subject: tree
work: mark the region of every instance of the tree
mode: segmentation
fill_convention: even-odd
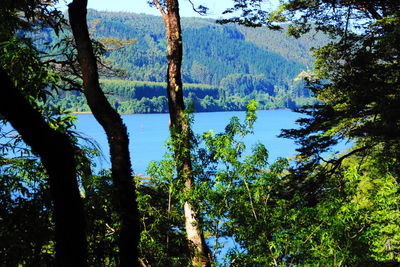
[[[3,94],[1,100],[0,114],[6,118],[11,124],[21,135],[24,140],[40,157],[48,173],[50,186],[54,203],[54,210],[56,230],[56,258],[57,266],[86,266],[87,250],[86,246],[85,217],[82,202],[78,188],[76,172],[75,152],[70,140],[66,135],[51,128],[44,120],[39,112],[33,108],[20,92],[12,85],[11,81],[4,70],[0,68],[0,79],[3,84]]]
[[[386,161],[393,162],[390,172],[399,177],[400,172],[395,162],[400,159],[398,151],[400,143],[400,120],[399,113],[400,93],[399,68],[398,59],[400,51],[394,44],[399,41],[400,19],[398,11],[400,7],[398,1],[382,1],[367,3],[365,1],[341,2],[335,5],[328,1],[319,1],[312,6],[308,5],[302,5],[296,1],[290,1],[284,6],[290,15],[298,11],[301,15],[295,22],[291,30],[294,34],[303,32],[308,30],[307,21],[311,18],[316,20],[315,24],[317,28],[331,34],[336,37],[331,43],[315,51],[316,61],[314,76],[308,78],[308,85],[320,102],[316,106],[305,107],[301,112],[310,116],[299,121],[303,127],[298,130],[289,130],[284,132],[283,136],[296,138],[301,145],[300,154],[305,160],[300,161],[299,171],[311,168],[323,158],[322,154],[334,145],[345,139],[355,141],[355,149],[344,155],[332,160],[333,172],[347,155],[369,153],[378,148],[383,152],[379,156]],[[328,7],[335,12],[325,12]]]
[[[34,154],[39,156],[47,172],[51,194],[54,206],[56,266],[86,266],[87,251],[86,234],[86,225],[82,200],[78,189],[75,153],[75,148],[69,136],[60,127],[56,131],[54,123],[53,129],[45,119],[40,109],[35,102],[39,99],[45,99],[46,93],[45,89],[55,87],[59,79],[46,64],[40,61],[39,53],[35,48],[30,39],[16,32],[22,30],[28,32],[46,27],[52,27],[57,32],[61,26],[62,21],[60,12],[51,8],[53,1],[44,2],[40,1],[4,1],[0,9],[0,20],[1,24],[0,41],[2,51],[0,59],[0,79],[2,83],[2,93],[0,113],[5,120],[9,122],[18,131],[25,143],[31,147]]]
[[[289,21],[288,33],[296,37],[313,30],[321,31],[331,36],[331,42],[315,50],[316,64],[314,73],[306,77],[308,85],[319,102],[312,106],[306,106],[300,111],[308,116],[298,121],[302,128],[295,130],[285,130],[281,136],[295,139],[301,145],[297,173],[303,179],[307,174],[307,170],[311,171],[324,159],[323,154],[340,141],[351,140],[357,144],[356,148],[345,155],[330,160],[332,171],[336,170],[344,158],[350,155],[368,152],[373,148],[382,147],[382,159],[397,162],[399,158],[398,148],[400,143],[398,138],[400,129],[399,104],[400,95],[399,66],[398,62],[399,50],[394,44],[399,41],[399,2],[390,0],[380,1],[307,1],[289,0],[284,2],[277,12],[269,12],[260,9],[260,1],[248,0],[236,5],[227,12],[242,10],[242,19],[259,24]],[[391,170],[399,174],[399,168],[393,163]],[[222,22],[243,22],[234,18]],[[249,14],[258,14],[258,10],[262,16],[245,17]],[[267,13],[270,17],[262,17]]]
[[[167,0],[162,3],[156,0],[154,2],[162,15],[166,29],[167,45],[168,43],[167,52],[168,67],[167,76],[167,90],[170,120],[170,130],[176,162],[178,176],[181,181],[185,181],[185,191],[189,196],[193,189],[194,181],[191,158],[191,132],[189,120],[185,110],[183,94],[183,89],[181,73],[182,59],[182,34],[179,11],[179,4],[177,0]],[[188,199],[184,204],[185,224],[189,248],[193,249],[194,255],[192,261],[193,265],[209,266],[210,262],[207,245],[203,234],[200,227],[200,220],[198,211],[196,211],[192,203]]]
[[[126,127],[123,122],[119,114],[115,111],[107,100],[100,86],[97,65],[97,61],[93,51],[92,42],[90,39],[86,18],[87,10],[87,0],[74,0],[69,6],[68,10],[69,12],[70,23],[77,47],[78,56],[78,60],[81,67],[84,91],[88,104],[96,119],[102,126],[106,133],[110,148],[112,177],[115,189],[114,194],[114,205],[116,205],[121,222],[119,233],[119,242],[120,266],[132,266],[132,264],[137,264],[138,258],[137,248],[140,233],[139,226],[139,217],[137,207],[129,150],[129,140]]]

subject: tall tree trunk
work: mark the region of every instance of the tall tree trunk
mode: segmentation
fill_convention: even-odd
[[[168,43],[167,52],[168,65],[167,78],[167,90],[170,119],[171,123],[170,128],[171,137],[173,141],[175,158],[177,165],[178,178],[185,181],[185,191],[191,192],[194,182],[190,152],[191,148],[190,123],[184,112],[185,108],[184,104],[183,87],[181,76],[181,69],[183,52],[182,45],[182,33],[180,21],[179,8],[178,0],[166,0],[167,6],[167,11],[165,11],[157,0],[153,0],[163,16],[166,27],[167,43]],[[193,250],[194,254],[192,261],[193,266],[209,266],[211,265],[208,253],[208,248],[203,234],[199,226],[199,215],[190,202],[186,201],[184,205],[185,224],[188,242],[189,247]]]
[[[11,81],[3,69],[0,68],[1,93],[0,102],[0,114],[6,118],[19,133],[27,144],[39,155],[44,166],[48,174],[50,187],[54,205],[56,253],[56,260],[57,266],[87,266],[87,249],[85,216],[81,197],[79,192],[76,174],[76,164],[74,158],[74,149],[69,137],[51,128],[45,121],[39,112],[33,108],[20,92],[12,85]]]
[[[86,18],[87,12],[87,0],[74,0],[69,6],[69,13],[70,23],[77,47],[79,64],[80,64],[82,71],[84,92],[89,106],[94,116],[104,129],[107,135],[110,151],[112,170],[112,177],[115,189],[114,194],[114,202],[118,211],[121,223],[119,234],[119,248],[120,266],[133,266],[137,264],[138,258],[137,247],[140,233],[139,226],[139,218],[136,200],[136,196],[129,152],[129,140],[126,127],[123,122],[120,116],[112,107],[107,100],[100,86],[97,62],[89,35]]]

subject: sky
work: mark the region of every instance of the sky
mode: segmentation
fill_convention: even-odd
[[[151,7],[147,4],[147,0],[88,0],[88,8],[92,8],[101,11],[120,11],[138,13],[142,13],[154,15],[160,15],[159,11],[155,7]],[[232,0],[195,0],[191,1],[197,6],[202,5],[209,7],[209,13],[206,17],[216,18],[220,17],[222,12],[228,7],[231,7],[233,2]],[[195,12],[194,12],[188,0],[180,0],[180,16],[185,17],[200,16]],[[60,0],[59,6],[63,10],[67,4],[71,2],[71,0]]]
[[[159,16],[160,14],[158,10],[154,7],[150,7],[147,3],[147,0],[88,0],[88,8],[95,9],[101,11],[119,11],[150,14]],[[200,5],[203,5],[209,8],[206,18],[220,18],[223,11],[228,8],[233,6],[233,0],[192,0],[196,7]],[[179,0],[180,10],[180,14],[182,17],[186,17],[201,16],[193,11],[192,7],[188,0]],[[66,9],[66,5],[72,1],[70,0],[59,0],[59,6],[61,10]],[[265,5],[268,6],[272,3],[276,6],[279,0],[267,0]]]

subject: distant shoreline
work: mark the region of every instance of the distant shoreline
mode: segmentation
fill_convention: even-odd
[[[121,115],[136,115],[153,114],[170,114],[167,112],[153,112],[155,113],[150,112],[148,113],[118,113]],[[204,113],[223,112],[244,112],[247,110],[226,110],[224,111],[206,111],[194,112],[194,114],[199,113]],[[72,115],[93,115],[93,113],[91,112],[71,112]],[[286,108],[275,108],[277,109],[271,108],[273,109],[257,109],[257,111],[277,110],[290,110],[292,109]],[[293,109],[292,111],[294,111]]]
[[[88,114],[92,115],[92,112],[71,112],[71,114],[76,115],[83,115]]]

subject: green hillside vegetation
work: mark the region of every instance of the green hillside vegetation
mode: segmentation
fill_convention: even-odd
[[[233,25],[220,25],[209,19],[193,18],[184,18],[182,22],[184,39],[184,57],[182,70],[183,80],[185,84],[185,95],[187,104],[193,103],[196,112],[244,110],[249,100],[258,100],[260,109],[293,108],[314,102],[303,82],[293,80],[300,72],[308,70],[313,60],[308,49],[324,42],[324,38],[313,39],[311,34],[298,40],[288,37],[282,32],[273,32],[265,27],[252,29]],[[122,80],[103,80],[104,90],[108,92],[110,100],[120,113],[152,113],[167,112],[167,100],[165,96],[166,46],[164,26],[161,17],[131,13],[100,12],[93,10],[89,10],[88,17],[89,28],[94,38],[101,41],[118,40],[134,40],[117,49],[112,49],[104,55],[106,61],[110,62],[114,67],[123,69],[126,75]],[[88,108],[80,94],[76,93],[66,93],[51,101],[75,112],[87,112]],[[41,43],[52,41],[53,35],[49,32],[42,32]]]
[[[245,110],[247,103],[251,100],[256,99],[259,103],[260,109],[276,109],[284,107],[294,108],[300,103],[307,103],[314,100],[304,97],[295,98],[297,103],[292,100],[284,90],[284,88],[278,88],[276,93],[273,86],[267,83],[260,77],[249,75],[232,75],[223,80],[223,84],[227,87],[220,87],[203,84],[184,84],[184,92],[186,105],[193,105],[196,112],[227,111],[240,111]],[[127,114],[134,113],[164,113],[168,112],[167,98],[165,94],[166,83],[160,82],[131,81],[125,80],[110,80],[104,79],[100,81],[109,100],[118,112]],[[91,112],[84,97],[80,92],[62,91],[54,98],[49,98],[47,104],[55,106],[59,106],[63,109],[75,112]],[[239,86],[234,86],[239,79],[246,80]]]
[[[264,28],[261,30],[260,28],[256,28],[240,26],[236,26],[239,31],[243,34],[246,41],[254,44],[257,46],[275,53],[289,60],[293,60],[308,67],[306,69],[312,69],[314,64],[314,58],[310,56],[310,49],[322,46],[329,41],[326,35],[319,32],[307,33],[297,39],[288,36],[280,31],[275,31]],[[287,32],[287,26],[283,24],[283,32]]]

